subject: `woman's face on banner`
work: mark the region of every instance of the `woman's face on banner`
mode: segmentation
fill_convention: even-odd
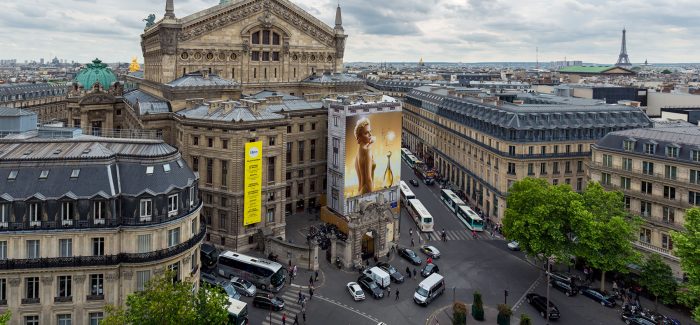
[[[371,128],[370,124],[368,124],[361,128],[359,133],[358,142],[361,144],[367,144],[372,143],[373,138],[372,140]]]

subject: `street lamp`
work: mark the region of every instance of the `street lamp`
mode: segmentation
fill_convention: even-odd
[[[504,292],[504,304],[507,304],[507,298],[509,293],[507,289],[505,289]]]

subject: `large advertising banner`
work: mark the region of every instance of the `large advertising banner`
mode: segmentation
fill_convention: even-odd
[[[400,179],[402,112],[380,112],[361,115],[348,116],[346,120],[346,135],[345,188],[344,195],[345,199],[393,187],[398,186]]]
[[[263,169],[262,162],[262,141],[245,143],[244,172],[244,209],[243,220],[244,226],[261,222],[262,210],[261,212],[262,196],[261,190],[262,184],[262,173]]]

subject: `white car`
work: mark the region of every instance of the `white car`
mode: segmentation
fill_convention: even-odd
[[[256,292],[257,292],[256,287],[254,284],[249,281],[237,277],[233,277],[230,281],[231,283],[238,292],[243,295],[251,297],[255,296]]]
[[[423,253],[429,256],[434,259],[436,259],[440,257],[440,251],[435,247],[434,246],[425,244],[426,245],[422,245],[420,249]]]
[[[507,246],[510,250],[517,251],[521,250],[520,249],[519,244],[517,241],[512,241],[508,243]]]
[[[354,301],[360,301],[365,299],[365,295],[363,291],[359,285],[355,282],[349,282],[346,286]]]

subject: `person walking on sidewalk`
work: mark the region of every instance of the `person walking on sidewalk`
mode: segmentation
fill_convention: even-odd
[[[286,313],[283,312],[282,319],[282,325],[286,325]]]
[[[315,272],[315,280],[313,280],[317,282],[318,280],[318,278],[319,274],[317,269]]]
[[[310,276],[309,283],[310,286],[313,286],[314,282],[314,280],[313,276]]]
[[[311,300],[313,296],[314,290],[313,286],[310,286],[309,289],[309,296],[310,294],[309,300]]]
[[[301,289],[298,294],[298,299],[297,303],[301,303],[303,298],[303,293],[302,295]]]
[[[395,293],[395,300],[396,302],[399,298],[399,289],[397,289]]]
[[[412,228],[409,228],[409,236],[412,237],[413,232]]]
[[[411,271],[409,267],[407,265],[406,269],[406,273],[409,278],[411,277]]]
[[[305,307],[302,307],[302,311],[301,309],[302,314],[302,318],[304,323],[306,323],[306,320]]]
[[[295,314],[294,321],[292,325],[299,325],[298,318],[298,314]]]
[[[415,239],[411,238],[410,245],[412,247],[416,246],[415,245],[414,240]]]

